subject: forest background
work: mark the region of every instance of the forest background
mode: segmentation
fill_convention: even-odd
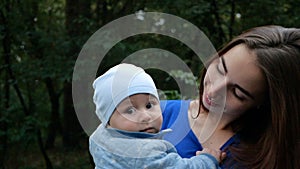
[[[84,132],[77,119],[72,99],[72,75],[75,62],[82,47],[91,35],[104,25],[123,16],[140,12],[161,12],[171,14],[182,18],[195,25],[206,34],[216,49],[219,49],[231,39],[245,30],[255,26],[274,24],[289,27],[300,27],[300,0],[266,0],[262,1],[254,0],[196,0],[190,1],[180,0],[48,0],[0,0],[0,121],[0,169],[88,169],[93,168],[93,163],[88,150],[88,135]],[[112,48],[101,63],[98,72],[102,73],[110,67],[118,63],[125,57],[136,51],[147,48],[161,48],[176,54],[187,64],[194,74],[199,74],[202,65],[195,60],[196,54],[184,44],[177,40],[165,36],[148,34],[135,36],[123,40]],[[158,88],[169,91],[168,99],[179,98],[178,87],[171,75],[153,70],[148,72],[156,79]],[[188,78],[188,74],[180,73],[174,76],[179,76],[183,79]]]

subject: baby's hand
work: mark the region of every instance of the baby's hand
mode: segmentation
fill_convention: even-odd
[[[226,153],[224,152],[222,152],[219,150],[207,148],[203,148],[203,149],[202,151],[198,151],[197,150],[196,155],[204,154],[202,153],[207,153],[215,157],[219,163],[220,162],[223,161],[226,157]]]

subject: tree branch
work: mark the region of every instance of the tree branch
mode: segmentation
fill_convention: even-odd
[[[212,12],[214,15],[216,19],[218,31],[219,38],[221,41],[221,43],[224,43],[224,38],[226,37],[224,32],[222,28],[221,18],[220,17],[218,12],[219,12],[218,6],[216,0],[212,0],[211,4],[212,6]]]

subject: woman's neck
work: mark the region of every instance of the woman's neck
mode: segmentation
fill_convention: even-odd
[[[230,127],[229,126],[230,120],[228,117],[221,114],[210,112],[205,111],[204,109],[200,109],[200,113],[197,118],[197,116],[199,108],[199,102],[197,101],[192,101],[190,105],[188,113],[190,126],[194,133],[197,137],[199,141],[203,146],[207,145],[208,146],[220,148],[228,139],[234,135],[234,133]]]
[[[192,102],[191,100],[190,106],[188,111],[190,124],[195,123],[199,123],[199,122],[203,125],[204,122],[207,126],[211,128],[211,127],[215,128],[219,130],[231,130],[231,128],[229,126],[232,120],[232,118],[222,113],[209,112],[203,108],[201,107],[199,113],[199,101],[197,100],[193,100]]]

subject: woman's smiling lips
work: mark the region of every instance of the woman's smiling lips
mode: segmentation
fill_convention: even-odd
[[[207,95],[205,95],[205,99],[206,103],[210,106],[212,105],[212,100],[208,98],[210,97]]]
[[[204,97],[204,101],[203,101],[205,106],[208,108],[213,106],[214,107],[215,107],[219,105],[216,100],[210,97],[208,96],[210,95],[205,94]]]

